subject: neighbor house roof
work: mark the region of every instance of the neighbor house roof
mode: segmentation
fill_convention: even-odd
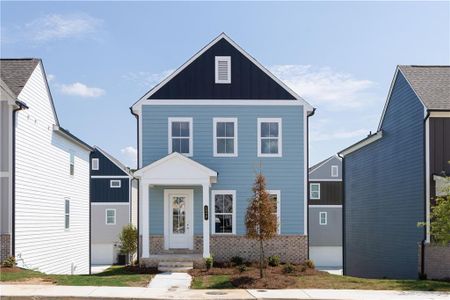
[[[104,150],[97,146],[94,146],[95,150],[96,149],[106,157],[118,167],[128,175],[131,177],[133,177],[132,171],[128,167],[123,164],[118,160],[114,157]]]
[[[33,72],[40,61],[39,59],[33,58],[19,59],[0,59],[0,69],[1,79],[17,97],[20,93]]]
[[[450,110],[450,66],[431,66],[401,65],[398,67],[413,89],[426,107],[428,110]]]

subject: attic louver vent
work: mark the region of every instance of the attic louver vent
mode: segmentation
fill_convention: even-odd
[[[215,83],[223,84],[227,84],[231,83],[231,57],[229,56],[216,56],[215,59]]]

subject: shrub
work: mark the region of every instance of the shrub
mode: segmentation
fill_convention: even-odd
[[[231,259],[232,264],[236,265],[234,266],[239,266],[244,264],[244,259],[242,257],[238,256],[233,256]]]
[[[275,255],[268,257],[268,264],[273,267],[275,267],[279,265],[280,263],[280,257],[276,255]]]
[[[295,271],[295,267],[291,264],[289,263],[285,265],[284,265],[283,269],[283,273],[293,273]]]
[[[123,227],[119,237],[120,243],[120,252],[127,255],[128,260],[129,264],[133,262],[132,257],[137,250],[137,242],[138,236],[137,229],[132,224],[128,224]]]
[[[307,268],[311,269],[315,269],[315,265],[313,261],[308,259],[309,260],[306,260],[304,264]]]
[[[244,264],[240,264],[242,265],[238,265],[237,269],[238,269],[240,273],[242,273],[246,271],[247,271],[247,266]]]
[[[16,266],[16,261],[14,256],[10,256],[4,260],[2,266],[4,267],[8,267],[12,268],[12,267]]]
[[[206,269],[209,270],[212,268],[213,264],[213,258],[211,255],[209,258],[208,256],[205,260]]]

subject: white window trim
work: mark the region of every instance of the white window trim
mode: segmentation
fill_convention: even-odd
[[[310,199],[315,200],[320,200],[321,192],[321,188],[320,183],[310,183]],[[313,190],[312,192],[312,186],[318,186],[318,197],[313,197],[312,194]]]
[[[215,56],[215,83],[218,84],[230,84],[231,82],[231,57],[229,56]],[[228,63],[228,75],[229,75],[227,80],[219,80],[218,75],[218,62],[221,61],[227,61]]]
[[[213,118],[213,156],[216,157],[237,157],[238,155],[238,119],[236,118],[226,118],[216,117],[218,118]],[[234,126],[234,153],[217,153],[217,123],[221,123],[219,122],[233,122]]]
[[[327,212],[319,212],[319,224],[322,225],[327,225]],[[325,222],[322,222],[322,215],[325,215]]]
[[[337,177],[339,176],[339,172],[338,165],[332,165],[331,168],[331,177]]]
[[[257,151],[258,157],[282,157],[282,118],[258,118],[257,121]],[[274,154],[261,153],[261,123],[266,123],[264,122],[278,123],[279,134],[278,139],[278,153]]]
[[[108,225],[116,225],[116,209],[107,208],[109,209],[105,209],[105,224]],[[112,223],[108,223],[108,211],[114,211],[114,222]]]
[[[110,188],[121,188],[121,180],[110,180]],[[114,186],[113,183],[114,182],[118,182],[119,184],[118,186]]]
[[[173,152],[172,137],[172,123],[175,122],[189,122],[189,153],[179,153],[192,158],[193,154],[193,118],[191,117],[169,117],[168,120],[168,154],[170,154]]]
[[[270,194],[275,194],[277,197],[277,234],[281,234],[281,194],[280,190],[268,190],[266,191]]]
[[[99,170],[99,159],[97,158],[92,158],[91,163],[92,170]],[[94,163],[95,161],[95,165]]]
[[[221,235],[235,235],[236,233],[236,191],[234,190],[212,190],[211,193],[211,210],[212,214],[211,223],[211,230],[212,234]],[[216,233],[215,230],[215,214],[216,216],[215,209],[215,196],[218,195],[222,195],[224,194],[231,194],[233,198],[232,205],[233,205],[232,218],[232,232],[230,233]]]
[[[70,223],[71,225],[70,219],[70,215],[71,211],[70,206],[70,198],[64,198],[64,229],[65,231],[69,231],[70,229]],[[66,213],[66,203],[68,203],[69,211],[69,213]],[[66,225],[66,218],[68,218],[69,222],[69,226],[67,228]]]

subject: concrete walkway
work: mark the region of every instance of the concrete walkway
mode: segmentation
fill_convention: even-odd
[[[189,289],[192,281],[192,277],[186,273],[175,273],[168,272],[164,273],[158,274],[154,277],[153,277],[148,286],[149,288],[166,289],[172,291],[179,289]]]
[[[91,274],[96,274],[104,272],[106,270],[112,266],[110,265],[92,265],[91,268]]]
[[[321,290],[313,289],[269,290],[244,290],[240,289],[230,290],[203,290],[179,289],[172,291],[162,288],[109,287],[73,286],[20,285],[0,285],[0,291],[1,299],[35,299],[39,297],[46,299],[68,299],[72,300],[76,299],[101,298],[102,300],[123,299],[158,299],[163,300],[168,299],[177,300],[186,299],[190,300],[197,299],[215,299],[219,300],[226,299],[246,300],[263,299],[310,299],[333,300],[416,300],[450,300],[450,293],[440,292],[389,291],[351,290]]]

